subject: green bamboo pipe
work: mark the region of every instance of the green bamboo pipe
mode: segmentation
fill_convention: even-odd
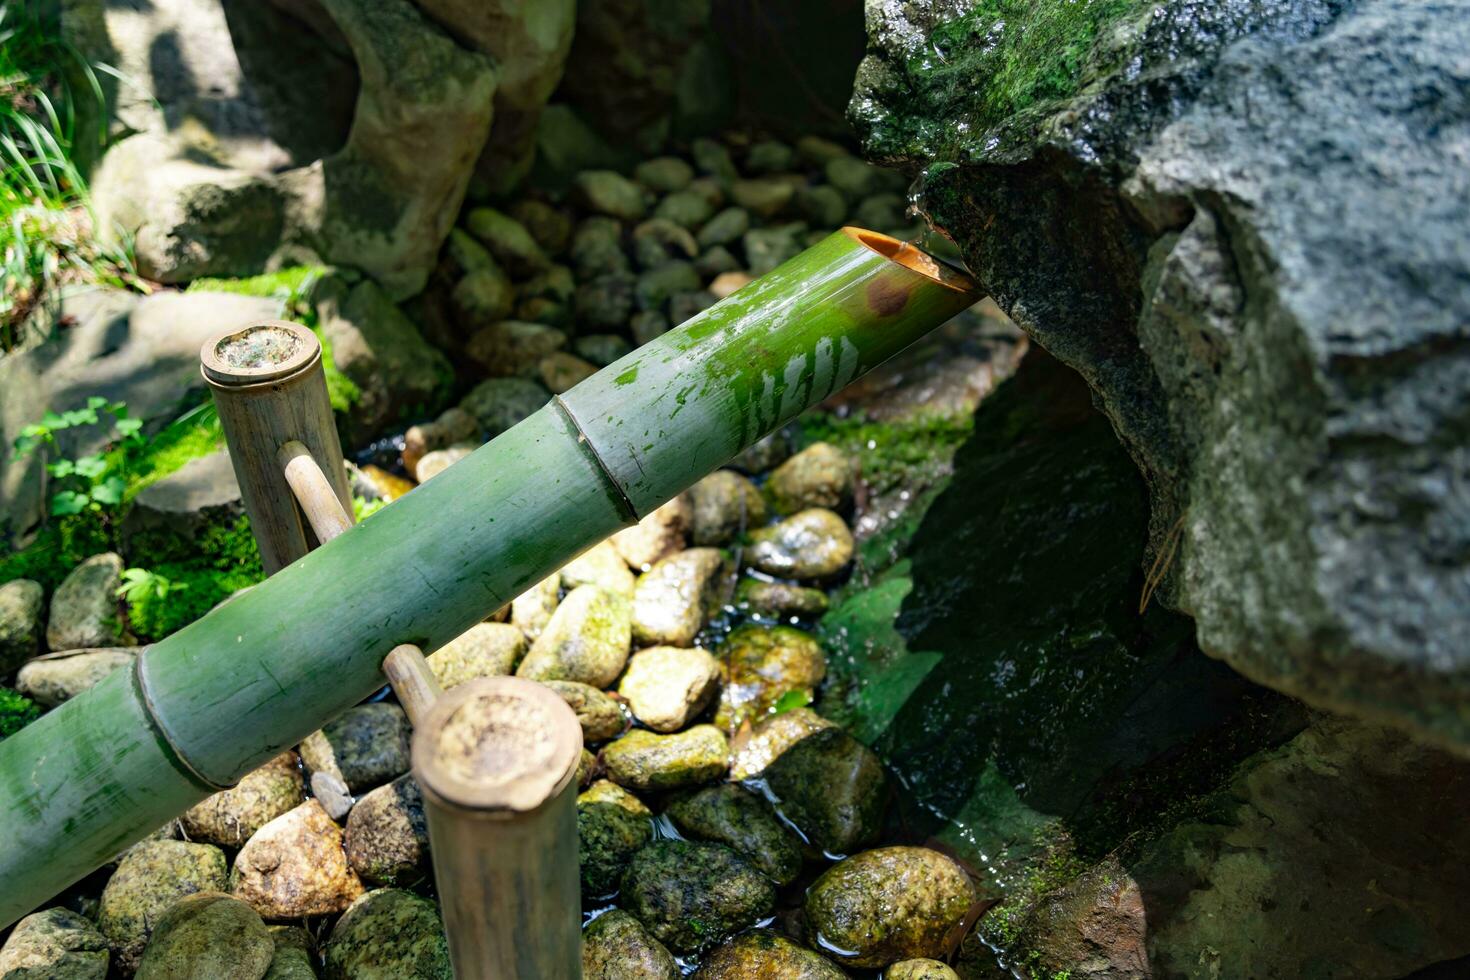
[[[230,785],[383,686],[382,660],[396,645],[410,642],[429,652],[448,642],[591,545],[648,513],[752,444],[972,304],[979,296],[974,282],[904,242],[850,227],[831,236],[684,324],[602,370],[431,481],[140,655],[133,670],[119,671],[0,744],[0,927],[8,925],[206,796]]]

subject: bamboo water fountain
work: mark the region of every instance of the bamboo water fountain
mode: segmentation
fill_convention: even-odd
[[[558,731],[578,729],[574,717],[514,685],[472,683],[441,697],[422,659],[609,534],[633,523],[808,407],[815,405],[978,300],[976,283],[909,244],[847,227],[679,327],[612,364],[361,525],[352,526],[339,448],[327,413],[314,337],[295,324],[262,324],[215,340],[216,375],[204,359],[231,447],[249,513],[272,577],[150,648],[135,661],[0,744],[0,807],[7,833],[0,836],[0,926],[8,925],[211,793],[222,790],[376,691],[389,676],[417,727],[413,761],[426,798],[455,969],[463,976],[534,976],[530,962],[512,962],[503,942],[471,920],[488,909],[469,892],[499,879],[540,916],[561,907],[569,924],[542,926],[564,952],[576,948],[576,845],[567,767],[578,754]],[[303,341],[287,361],[246,357],[250,329],[280,330]],[[532,846],[561,860],[517,871],[512,862]],[[458,740],[472,764],[455,765],[445,753]],[[448,862],[451,847],[469,860]]]

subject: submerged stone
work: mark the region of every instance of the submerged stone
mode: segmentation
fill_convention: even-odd
[[[199,892],[219,892],[227,890],[227,870],[224,854],[215,846],[171,840],[155,840],[138,843],[125,854],[103,891],[98,911],[98,928],[107,937],[115,966],[125,974],[134,972],[155,926],[167,910],[184,897]]]
[[[261,917],[247,904],[222,893],[204,892],[185,897],[168,909],[158,921],[141,960],[136,977],[140,980],[193,980],[206,977],[212,980],[262,980],[275,954],[275,945]]]
[[[785,696],[792,692],[805,693],[809,698],[826,675],[826,658],[815,636],[794,627],[745,624],[732,631],[718,651],[718,658],[728,673],[714,722],[724,731],[736,731],[744,721],[758,722]]]
[[[613,909],[599,916],[584,929],[582,936],[582,962],[583,980],[678,980],[682,974],[673,956],[638,920],[625,911]]]
[[[806,587],[780,582],[770,582],[748,577],[738,584],[736,602],[754,612],[777,616],[818,616],[827,611],[829,602],[826,593],[818,588]]]
[[[443,689],[448,690],[470,680],[482,677],[511,675],[526,652],[526,636],[514,625],[481,622],[475,625],[427,657],[428,664]]]
[[[726,544],[747,530],[764,525],[767,515],[765,502],[759,490],[747,478],[731,470],[720,470],[702,479],[688,490],[691,506],[691,535],[694,545],[709,546]]]
[[[314,798],[263,826],[237,854],[231,876],[231,894],[249,903],[264,919],[276,921],[341,912],[363,892],[362,884],[347,863],[341,831]]]
[[[618,689],[639,722],[658,732],[674,732],[684,727],[708,705],[717,687],[720,673],[719,664],[703,649],[656,646],[633,653]]]
[[[625,596],[586,584],[574,589],[561,603],[517,670],[517,675],[533,680],[571,680],[602,688],[611,684],[622,671],[628,656],[631,639],[631,605]]]
[[[804,580],[820,580],[834,576],[843,570],[853,558],[855,544],[851,531],[839,516],[830,510],[814,508],[804,510],[781,522],[752,533],[747,558],[753,566],[767,574]]]
[[[774,908],[775,891],[769,880],[728,848],[721,845],[665,839],[651,844],[635,854],[622,880],[621,903],[673,952],[682,955],[698,953],[768,916]]]
[[[709,953],[693,976],[697,980],[810,980],[845,980],[847,974],[826,958],[768,929],[756,929],[741,934]]]
[[[429,839],[421,792],[411,774],[407,774],[366,794],[352,807],[345,824],[344,849],[349,865],[359,878],[370,885],[411,885],[425,877],[430,869]]]
[[[697,786],[720,777],[728,769],[728,744],[723,733],[712,725],[697,725],[683,732],[665,735],[636,729],[604,748],[602,758],[610,779],[622,786],[637,790],[665,790]]]
[[[193,840],[238,850],[261,826],[301,804],[304,798],[304,789],[299,760],[295,752],[286,752],[245,776],[233,787],[210,796],[184,813],[179,819],[185,835]]]
[[[721,606],[724,597],[728,568],[723,554],[714,548],[691,548],[658,561],[638,579],[632,603],[632,632],[636,642],[646,645],[690,646],[705,623]]]
[[[581,885],[584,899],[600,898],[614,892],[631,857],[651,840],[653,835],[652,812],[632,793],[607,780],[598,780],[577,797],[577,815]]]
[[[108,972],[109,958],[108,941],[89,920],[69,910],[55,907],[28,915],[17,923],[0,950],[0,976],[10,980],[104,980]]]
[[[621,707],[615,698],[592,686],[583,683],[568,681],[548,680],[542,682],[560,696],[574,711],[581,726],[584,742],[591,744],[608,740],[622,733],[627,726],[627,721]]]
[[[811,734],[835,726],[810,708],[801,707],[763,718],[749,730],[741,729],[732,740],[731,780],[742,781],[756,776],[762,772],[783,752]]]
[[[737,785],[727,783],[707,788],[670,804],[666,812],[680,832],[691,838],[725,844],[770,878],[779,886],[790,884],[801,870],[802,858],[800,844],[781,823],[767,801]]]
[[[310,773],[326,772],[341,779],[355,793],[364,792],[392,779],[408,770],[410,728],[404,710],[397,705],[385,701],[355,706],[322,729],[303,740],[299,748],[301,759]]]
[[[888,780],[881,761],[871,750],[842,730],[830,727],[805,737],[780,754],[762,774],[780,812],[804,834],[812,845],[831,855],[845,855],[873,842],[879,834],[889,795]]]
[[[764,488],[777,514],[788,515],[810,508],[842,509],[850,503],[853,485],[852,464],[845,453],[826,442],[816,442],[789,458],[772,472]]]
[[[357,899],[337,921],[323,950],[326,980],[454,980],[445,933],[438,909],[433,902],[403,890],[388,888],[368,892]]]
[[[978,898],[974,883],[957,863],[939,851],[918,847],[888,847],[855,854],[826,871],[808,890],[804,905],[809,939],[844,965],[876,968],[904,959],[942,956]]]

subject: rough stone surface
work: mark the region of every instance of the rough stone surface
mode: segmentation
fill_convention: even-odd
[[[801,870],[802,858],[799,842],[780,822],[768,802],[740,786],[727,783],[702,790],[692,796],[673,802],[665,812],[680,832],[691,838],[725,844],[770,878],[779,886],[789,885]]]
[[[578,796],[576,805],[579,840],[579,858],[581,885],[584,898],[591,899],[606,896],[616,891],[623,872],[632,856],[653,838],[652,813],[644,803],[625,789],[607,780],[600,780],[593,783]]]
[[[202,892],[184,898],[169,908],[157,922],[136,974],[137,980],[191,980],[202,976],[222,980],[262,980],[275,954],[275,945],[261,917],[247,904],[222,893]]]
[[[592,686],[582,683],[569,681],[550,680],[542,682],[560,696],[575,712],[582,729],[584,742],[590,744],[605,741],[623,732],[627,726],[627,721],[617,699]]]
[[[196,541],[201,533],[209,529],[232,525],[244,512],[240,490],[228,452],[222,449],[190,461],[176,471],[148,486],[138,493],[123,522],[121,531],[125,549],[130,555],[139,549],[134,543],[148,534],[163,534],[187,544]]]
[[[761,929],[743,933],[708,954],[694,975],[697,980],[763,980],[768,977],[784,980],[842,980],[848,975],[828,959],[769,930]]]
[[[368,793],[356,802],[348,816],[345,829],[344,849],[350,866],[360,879],[371,885],[412,885],[429,872],[429,839],[421,792],[410,774],[405,775]]]
[[[658,646],[642,650],[632,655],[618,689],[639,722],[657,732],[674,732],[684,727],[706,707],[716,691],[720,674],[719,665],[709,653],[701,649]]]
[[[1470,363],[1462,329],[1470,304],[1465,224],[1443,202],[1463,199],[1466,185],[1459,134],[1465,123],[1461,58],[1470,30],[1458,7],[1396,0],[1354,5],[1315,0],[1205,4],[1119,5],[1049,87],[1007,92],[999,65],[1038,56],[1015,49],[1023,30],[991,46],[989,13],[895,3],[869,6],[870,47],[849,113],[873,157],[926,173],[922,205],[955,239],[969,264],[1006,311],[1045,348],[1083,373],[1150,486],[1152,557],[1173,555],[1162,597],[1196,618],[1200,645],[1250,677],[1319,705],[1391,723],[1459,749],[1469,749],[1470,632],[1464,483]],[[955,88],[958,77],[998,80]]]
[[[227,873],[224,853],[214,846],[170,840],[153,840],[134,845],[122,859],[103,891],[98,912],[98,928],[106,936],[112,952],[113,964],[125,973],[133,972],[154,929],[165,912],[183,897],[199,892],[221,892],[227,889]]]
[[[820,643],[811,634],[793,627],[746,624],[731,632],[718,651],[718,657],[727,674],[715,720],[717,725],[728,731],[735,731],[746,721],[759,722],[787,693],[798,692],[811,697],[826,674],[826,659]]]
[[[392,779],[408,770],[410,728],[404,710],[397,705],[385,701],[355,706],[324,728],[305,739],[300,746],[301,758],[309,773],[326,772],[338,777],[354,792],[364,792]]]
[[[819,588],[797,586],[787,583],[762,581],[754,578],[746,578],[739,583],[736,596],[738,604],[758,613],[779,616],[818,616],[827,610],[829,604],[827,594]]]
[[[410,977],[420,980],[453,980],[447,942],[438,909],[433,902],[400,889],[378,889],[359,897],[337,921],[324,947],[324,977],[328,980],[399,980]]]
[[[826,728],[804,738],[779,754],[762,775],[775,798],[777,809],[817,847],[830,854],[843,855],[876,841],[890,794],[881,760],[868,748],[840,729]]]
[[[851,461],[837,448],[825,442],[816,442],[788,459],[771,473],[765,487],[776,513],[787,515],[812,507],[840,510],[850,502],[853,482]]]
[[[27,663],[18,673],[16,686],[19,691],[43,707],[53,707],[88,689],[116,670],[132,664],[137,654],[137,650],[125,648],[106,648],[102,649],[88,649],[44,655]]]
[[[276,948],[270,966],[263,980],[317,980],[317,970],[315,965],[318,961],[312,936],[304,927],[275,925],[267,927]]]
[[[561,569],[562,584],[570,589],[585,585],[593,585],[631,598],[634,594],[636,579],[610,541],[601,542],[581,554]]]
[[[678,980],[681,974],[673,955],[632,916],[621,910],[615,909],[602,914],[585,928],[582,938],[582,964],[583,980]]]
[[[342,912],[364,891],[361,883],[348,864],[344,853],[342,832],[315,800],[310,800],[267,824],[253,835],[236,857],[231,876],[231,893],[249,904],[267,920],[278,921]]]
[[[960,865],[940,852],[921,847],[888,847],[856,854],[827,870],[808,890],[804,904],[809,937],[841,963],[861,967],[881,967],[898,960],[945,955],[946,946],[957,941],[958,933],[977,896],[976,888]]]
[[[841,572],[851,560],[854,552],[854,541],[850,530],[840,517],[832,511],[820,508],[812,508],[799,512],[777,524],[752,532],[748,558],[753,567],[772,575],[805,580],[817,580],[829,578]]]
[[[691,548],[658,561],[638,579],[632,602],[632,628],[634,641],[644,645],[690,646],[710,616],[717,612],[727,591],[728,576],[725,556],[716,548]]]
[[[526,637],[517,626],[500,623],[478,623],[427,658],[428,664],[442,687],[446,690],[478,677],[511,675],[525,653],[527,645]]]
[[[240,848],[262,826],[303,803],[303,780],[297,755],[293,752],[286,752],[244,777],[233,787],[210,796],[184,813],[180,818],[182,829],[189,839],[234,849]]]
[[[28,915],[17,923],[0,951],[0,976],[12,980],[105,980],[109,963],[108,941],[92,923],[74,912],[59,907],[48,909]]]
[[[549,622],[559,603],[561,577],[559,573],[553,573],[513,600],[511,610],[511,624],[522,631],[528,641],[534,641]]]
[[[41,652],[42,618],[44,607],[44,589],[39,583],[25,579],[17,579],[0,585],[0,673],[8,674]]]
[[[490,379],[475,387],[461,402],[461,406],[479,420],[487,436],[493,437],[520,422],[545,405],[550,396],[544,387],[537,382],[529,379],[512,378],[508,379]]]
[[[694,954],[711,947],[738,930],[754,924],[773,910],[775,890],[767,879],[729,849],[719,845],[665,839],[649,845],[635,855],[623,878],[622,903],[656,938],[678,954]]]
[[[692,517],[689,501],[686,494],[680,494],[653,511],[637,525],[617,532],[611,539],[613,545],[629,566],[636,570],[646,570],[655,562],[683,548]]]
[[[747,731],[742,728],[731,741],[732,758],[730,776],[731,780],[740,781],[760,775],[779,755],[814,732],[833,727],[833,723],[809,708],[802,707],[764,718]]]
[[[758,528],[766,522],[767,514],[764,499],[755,486],[741,474],[728,470],[721,470],[702,479],[688,491],[691,507],[691,540],[698,546],[724,545],[749,529]]]
[[[575,589],[566,596],[517,669],[517,675],[533,680],[570,680],[601,688],[610,685],[622,671],[628,656],[631,639],[631,605],[624,596],[587,584]]]
[[[80,648],[124,645],[125,634],[120,620],[117,590],[120,585],[124,562],[119,555],[110,552],[89,557],[70,572],[57,588],[51,599],[46,635],[47,643],[51,651],[67,651]]]
[[[711,725],[697,725],[683,732],[672,734],[658,734],[644,730],[633,730],[604,749],[602,758],[610,779],[620,785],[636,790],[668,790],[700,785],[722,776],[728,767],[728,744],[723,732]]]

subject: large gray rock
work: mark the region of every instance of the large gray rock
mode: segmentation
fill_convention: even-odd
[[[46,636],[48,647],[54,651],[67,651],[81,648],[129,645],[121,621],[117,594],[124,565],[122,558],[114,552],[93,555],[75,567],[57,587],[51,599]]]
[[[44,589],[39,583],[26,579],[17,579],[0,585],[0,672],[10,673],[40,652],[44,603]]]
[[[149,559],[148,551],[135,548],[134,543],[156,534],[190,543],[200,534],[211,527],[230,526],[244,513],[243,500],[228,451],[223,449],[192,460],[176,471],[139,492],[123,523],[122,531],[129,554],[138,554],[143,562]]]
[[[91,395],[126,403],[130,416],[144,419],[148,432],[179,414],[181,403],[206,389],[199,370],[199,348],[212,333],[258,320],[279,318],[281,300],[212,292],[161,292],[145,297],[110,289],[93,289],[66,294],[58,312],[66,329],[57,329],[36,347],[0,359],[0,443],[9,448],[24,426],[38,420],[47,408],[62,411],[81,407]],[[16,461],[8,450],[0,455],[0,533],[18,534],[35,526],[43,512],[41,476],[43,461],[37,453]],[[104,425],[67,429],[57,435],[61,454],[73,458],[97,451],[113,434]]]
[[[1462,5],[1388,0],[1347,5],[1324,0],[1096,5],[1067,14],[1066,43],[1022,49],[1030,18],[895,2],[869,4],[870,47],[849,112],[873,158],[924,172],[922,206],[948,232],[1002,307],[1044,347],[1083,373],[1150,486],[1152,554],[1169,574],[1160,596],[1196,618],[1200,646],[1252,678],[1326,707],[1389,722],[1461,751],[1470,750],[1470,523],[1464,486],[1470,471],[1470,352],[1463,327],[1470,313],[1470,238],[1461,207],[1470,184],[1464,164],[1464,60],[1470,29]]]

